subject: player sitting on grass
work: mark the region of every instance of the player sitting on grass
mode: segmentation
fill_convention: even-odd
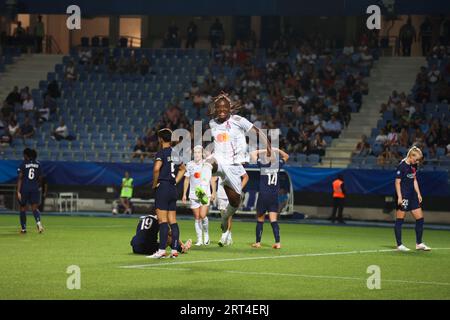
[[[278,197],[280,186],[278,177],[279,169],[285,164],[289,157],[289,155],[283,151],[275,148],[272,148],[272,157],[267,157],[267,150],[258,150],[252,151],[250,155],[253,162],[257,162],[260,172],[259,194],[256,211],[257,211],[256,241],[251,247],[260,248],[264,222],[266,213],[269,213],[269,218],[272,228],[275,240],[275,244],[271,247],[275,249],[281,249],[279,227],[277,220],[278,212],[279,208]]]
[[[30,205],[37,225],[38,233],[43,233],[44,229],[41,222],[40,213],[38,208],[39,206],[41,197],[39,188],[41,184],[41,180],[43,175],[40,162],[36,160],[37,156],[37,151],[27,148],[23,152],[24,160],[18,169],[17,198],[20,205],[20,215],[21,233],[26,233],[26,212],[28,209],[28,205]]]
[[[230,232],[228,225],[228,218],[234,215],[238,209],[241,203],[242,191],[248,180],[248,176],[242,164],[248,161],[246,154],[247,148],[246,135],[249,131],[253,130],[267,146],[268,152],[270,157],[270,144],[264,134],[250,122],[246,118],[232,114],[239,109],[239,104],[233,103],[227,94],[222,92],[219,96],[215,97],[209,111],[213,118],[209,123],[214,143],[214,153],[206,159],[201,172],[202,184],[196,188],[197,198],[204,204],[208,203],[208,199],[206,191],[209,187],[212,174],[220,176],[229,201],[227,209],[222,221],[223,231],[222,236],[218,243],[221,247],[227,243]]]
[[[183,188],[183,193],[182,200],[185,204],[187,200],[187,191],[189,187],[189,193],[190,207],[194,215],[195,227],[197,238],[196,246],[209,245],[210,241],[209,238],[208,225],[209,225],[207,216],[210,202],[209,200],[214,201],[216,193],[215,186],[215,180],[211,179],[212,194],[210,188],[206,189],[206,194],[208,198],[208,204],[201,204],[195,193],[195,188],[200,185],[201,179],[200,173],[203,163],[202,157],[203,149],[202,145],[197,145],[194,149],[194,160],[188,162],[186,166],[186,170]]]
[[[176,258],[178,254],[179,229],[176,218],[177,185],[181,180],[185,172],[185,166],[181,163],[180,158],[173,150],[171,146],[172,131],[167,128],[158,131],[158,138],[161,149],[157,153],[155,157],[153,172],[153,188],[155,191],[155,203],[156,211],[160,228],[159,235],[160,243],[159,250],[154,254],[148,257],[153,258],[164,258],[166,255],[166,250],[168,238],[169,226],[172,232],[171,251],[170,258]]]
[[[416,233],[416,250],[422,250],[427,251],[432,250],[422,242],[422,237],[424,225],[424,219],[421,206],[422,198],[416,175],[418,162],[422,159],[423,155],[421,151],[418,147],[413,146],[408,152],[406,158],[401,161],[397,169],[395,183],[395,187],[397,195],[397,203],[398,205],[396,213],[395,232],[395,236],[397,244],[397,249],[400,251],[409,251],[411,250],[402,244],[402,226],[407,211],[411,211],[412,214],[416,221],[415,231]]]
[[[159,247],[158,237],[159,227],[158,218],[154,215],[149,215],[145,216],[141,216],[138,224],[136,230],[136,235],[132,239],[130,243],[135,254],[142,254],[151,255],[158,251]],[[191,238],[184,243],[180,240],[178,243],[177,251],[182,253],[186,253],[190,249],[192,242]],[[170,243],[172,239],[172,235],[169,229],[168,236],[168,243]]]

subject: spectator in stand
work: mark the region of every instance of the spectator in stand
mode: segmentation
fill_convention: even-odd
[[[391,126],[390,131],[387,136],[387,144],[391,146],[397,146],[399,143],[399,137],[397,132],[395,128]]]
[[[219,48],[222,44],[223,46],[224,36],[224,30],[222,25],[219,19],[217,17],[215,21],[211,26],[209,32],[209,39],[211,44],[211,48],[214,49]]]
[[[45,29],[44,24],[42,21],[42,17],[40,14],[38,17],[38,20],[35,26],[34,27],[34,35],[36,43],[36,53],[42,53],[43,51],[43,41],[45,34]]]
[[[20,128],[16,120],[14,119],[13,119],[9,122],[8,127],[8,131],[10,135],[14,138],[15,137],[19,137],[20,135]]]
[[[79,55],[78,53],[79,60],[78,60],[80,65],[90,66],[92,62],[92,52],[90,48],[83,47],[85,48],[79,48]]]
[[[388,137],[384,128],[382,128],[377,136],[376,135],[375,142],[377,142],[379,144],[386,145],[388,141]]]
[[[143,162],[145,157],[147,157],[148,154],[142,139],[138,138],[137,141],[137,142],[133,149],[132,157],[133,159],[138,158]]]
[[[317,154],[321,156],[324,156],[325,154],[325,149],[327,145],[326,141],[323,138],[321,134],[317,133],[316,132],[315,138],[311,143],[310,149],[310,153],[313,154]]]
[[[392,165],[398,162],[399,158],[392,152],[390,147],[389,146],[385,146],[383,152],[378,156],[377,160],[377,164],[381,166],[390,165]]]
[[[187,35],[186,48],[195,48],[195,45],[197,41],[197,25],[193,22],[195,21],[190,21],[190,22],[187,29]]]
[[[12,137],[9,132],[7,127],[5,127],[0,130],[0,146],[3,147],[8,147],[11,145],[12,141]]]
[[[400,133],[399,140],[399,145],[406,148],[409,147],[409,136],[408,132],[406,128],[402,128]]]
[[[176,26],[175,21],[172,21],[166,33],[165,42],[164,47],[169,48],[179,48],[180,46],[179,33],[179,28]]]
[[[59,125],[54,131],[51,137],[53,138],[51,139],[55,139],[58,141],[63,140],[67,140],[72,141],[70,140],[75,140],[75,138],[74,136],[69,134],[69,130],[67,126],[64,121],[65,120],[61,120]]]
[[[430,71],[429,71],[427,76],[429,85],[433,85],[436,84],[440,78],[440,70],[438,69],[436,64],[433,64]]]
[[[31,123],[30,118],[26,117],[24,122],[23,125],[20,126],[20,136],[24,139],[32,138],[33,137],[35,133],[35,129]]]
[[[20,94],[17,86],[16,85],[13,89],[8,95],[5,100],[7,104],[8,104],[15,109],[20,106],[22,105],[21,95]]]
[[[431,91],[430,89],[425,82],[422,82],[416,92],[415,99],[416,102],[421,103],[425,103],[430,101],[431,99]]]
[[[420,37],[421,38],[422,54],[423,56],[427,56],[431,48],[433,29],[431,22],[430,17],[426,17],[424,21],[420,26],[419,38]]]
[[[20,106],[22,106],[23,101],[27,99],[27,98],[30,94],[29,87],[27,86],[25,87],[24,88],[20,90],[21,104]]]
[[[51,98],[56,99],[61,97],[61,94],[58,83],[56,80],[52,80],[48,85],[46,95],[49,95]]]
[[[361,138],[361,139],[357,144],[354,151],[353,150],[352,155],[357,156],[366,156],[372,153],[371,152],[370,144],[368,143],[366,135],[362,135]]]
[[[70,61],[66,67],[65,70],[65,80],[70,84],[77,80],[77,73],[73,61]]]
[[[326,122],[323,128],[325,129],[325,133],[328,135],[329,135],[334,138],[338,138],[342,130],[342,125],[337,119],[335,115],[332,115],[330,121]]]
[[[412,45],[416,40],[416,32],[411,22],[411,17],[408,17],[407,23],[403,25],[400,30],[399,34],[399,38],[402,46],[402,50],[403,56],[411,56],[411,49]]]
[[[22,106],[22,110],[27,116],[31,114],[34,114],[35,110],[34,100],[33,99],[30,93],[25,100],[23,102]]]

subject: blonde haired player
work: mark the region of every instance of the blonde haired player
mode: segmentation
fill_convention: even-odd
[[[397,203],[398,205],[396,213],[395,234],[397,245],[397,249],[400,251],[409,251],[411,250],[402,244],[402,226],[407,211],[411,212],[416,221],[415,229],[416,235],[416,250],[422,250],[427,251],[432,250],[422,242],[422,238],[424,222],[423,212],[421,207],[422,197],[416,175],[418,164],[423,157],[422,151],[414,145],[408,152],[406,157],[400,163],[397,169],[395,182],[395,186],[397,197]]]
[[[197,239],[196,246],[207,245],[210,243],[208,230],[209,224],[207,215],[208,213],[210,200],[214,201],[216,194],[215,180],[211,179],[212,194],[209,188],[206,189],[206,194],[208,198],[208,204],[201,204],[195,193],[195,188],[201,184],[201,171],[203,164],[202,156],[203,150],[203,146],[197,145],[194,149],[194,159],[187,163],[183,188],[183,193],[182,200],[185,204],[187,200],[187,191],[189,187],[189,193],[190,207],[194,215],[195,223],[195,228]]]
[[[208,202],[206,191],[209,186],[212,174],[219,176],[223,179],[223,184],[229,203],[227,207],[226,212],[222,219],[226,231],[222,233],[221,239],[218,241],[219,246],[223,246],[227,243],[230,232],[228,225],[228,217],[232,217],[236,212],[241,203],[242,195],[242,191],[248,181],[248,176],[242,164],[248,161],[246,134],[253,131],[267,147],[268,156],[270,156],[271,148],[270,143],[265,135],[256,127],[245,118],[234,114],[239,108],[239,103],[233,103],[227,94],[223,92],[215,98],[210,106],[210,114],[213,118],[209,123],[211,130],[211,134],[213,138],[214,152],[210,157],[206,159],[201,171],[202,183],[195,191],[198,198],[203,204]]]

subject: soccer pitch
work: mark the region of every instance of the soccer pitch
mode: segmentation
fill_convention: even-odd
[[[139,255],[132,254],[129,242],[135,231],[138,218],[130,219],[90,217],[60,217],[43,215],[42,221],[47,231],[43,234],[37,234],[32,215],[28,215],[28,235],[19,235],[19,215],[0,215],[0,299],[191,299],[195,300],[218,299],[450,299],[450,231],[424,230],[424,241],[436,250],[429,252],[416,252],[402,253],[393,251],[394,237],[392,228],[308,225],[280,223],[282,250],[275,250],[270,247],[273,242],[272,232],[269,222],[264,225],[263,247],[255,250],[249,246],[254,241],[255,223],[235,222],[233,226],[233,246],[221,248],[216,245],[220,234],[218,221],[210,221],[210,232],[213,243],[206,247],[193,247],[190,252],[175,259],[151,260]],[[66,285],[69,275],[66,271],[69,265],[78,265],[81,271],[81,289],[69,290]],[[366,270],[373,265],[379,266],[381,273],[381,289],[368,289],[367,280],[371,275]],[[180,220],[181,239],[194,238],[194,221]],[[414,229],[404,228],[404,244],[414,249]]]

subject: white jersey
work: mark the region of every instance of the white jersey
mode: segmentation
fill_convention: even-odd
[[[217,198],[222,199],[228,199],[222,183],[222,179],[219,177],[218,176],[217,183],[218,184],[217,191]]]
[[[218,123],[215,119],[212,119],[209,124],[211,130],[211,134],[214,140],[214,156],[219,163],[224,164],[240,164],[249,161],[247,150],[246,134],[253,126],[253,124],[245,118],[237,115],[232,115],[230,118],[222,123]]]
[[[189,161],[186,166],[186,171],[184,176],[189,177],[190,187],[189,195],[189,199],[197,199],[197,195],[196,197],[195,192],[196,187],[201,185],[201,172],[203,164],[203,161],[197,163],[194,161]],[[206,193],[209,198],[210,196],[210,188],[207,188]]]

